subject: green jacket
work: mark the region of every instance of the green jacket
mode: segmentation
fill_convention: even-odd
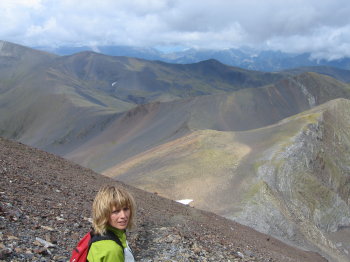
[[[123,250],[119,244],[112,240],[100,240],[102,241],[93,242],[89,250],[88,257],[87,255],[87,260],[90,262],[124,262],[124,254]],[[107,229],[115,233],[120,240],[124,248],[128,247],[127,246],[126,237],[125,231],[117,229],[113,227],[108,226]]]

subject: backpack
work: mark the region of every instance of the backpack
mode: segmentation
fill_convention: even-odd
[[[86,262],[89,249],[92,243],[95,242],[102,240],[112,240],[122,247],[123,252],[124,252],[124,248],[120,240],[113,232],[109,231],[107,231],[105,235],[94,234],[91,230],[90,232],[86,233],[82,239],[78,242],[77,246],[73,249],[72,254],[72,255],[69,261],[72,262]]]

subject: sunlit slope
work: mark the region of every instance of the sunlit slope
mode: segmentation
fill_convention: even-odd
[[[173,199],[194,199],[194,205],[200,208],[208,210],[213,208],[214,204],[216,209],[221,208],[222,196],[220,193],[227,185],[228,179],[241,162],[251,151],[250,147],[238,141],[234,132],[226,132],[210,130],[199,130],[153,148],[133,157],[110,169],[104,172],[105,175],[115,177],[150,192],[156,192],[161,195]]]
[[[250,226],[258,230],[292,242],[297,245],[313,249],[334,258],[331,261],[346,261],[344,250],[337,245],[339,239],[334,241],[329,236],[350,225],[350,181],[349,177],[350,141],[350,100],[337,99],[269,126],[251,130],[234,132],[230,131],[198,130],[143,152],[105,171],[104,174],[114,177],[140,188],[173,199],[193,199],[192,204],[198,208],[211,211]],[[348,230],[342,233],[350,236]]]
[[[223,95],[211,95],[160,103],[153,103],[137,107],[121,115],[106,127],[104,131],[65,156],[66,157],[100,172],[110,168],[128,159],[153,147],[180,137],[192,131],[209,129],[219,131],[242,131],[259,128],[275,123],[285,118],[309,109],[328,100],[340,97],[350,97],[350,90],[348,86],[332,78],[312,73],[307,73],[302,75],[286,79],[275,84],[259,88],[248,88]]]

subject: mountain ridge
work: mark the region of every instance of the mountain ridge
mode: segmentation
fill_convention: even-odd
[[[157,61],[157,60],[171,63],[188,64],[210,59],[215,59],[226,65],[235,66],[251,70],[266,71],[272,72],[277,71],[286,70],[303,66],[330,66],[350,70],[350,65],[349,58],[344,58],[329,60],[312,58],[311,53],[287,53],[279,51],[267,50],[256,50],[249,48],[245,48],[237,49],[233,48],[221,50],[195,49],[195,48],[165,53],[153,48],[144,48],[128,46],[99,46],[95,47],[84,46],[80,47],[61,47],[57,48],[37,47],[39,49],[62,55],[69,55],[88,50],[97,52],[113,56],[127,56]]]
[[[275,123],[286,117],[299,113],[312,107],[323,103],[330,99],[342,97],[350,98],[350,89],[346,85],[326,77],[321,77],[312,73],[309,73],[282,80],[274,85],[259,88],[245,89],[221,95],[202,96],[169,102],[157,103],[140,106],[125,113],[113,123],[101,134],[68,154],[66,157],[84,165],[93,167],[101,173],[105,167],[104,163],[100,168],[97,161],[92,161],[89,148],[95,152],[101,148],[101,152],[97,154],[99,158],[104,158],[109,159],[110,163],[117,163],[124,160],[129,156],[139,153],[159,144],[189,133],[193,130],[210,129],[221,131],[246,131]],[[127,142],[122,139],[127,139],[128,143],[134,150],[121,149]],[[127,138],[122,134],[129,133]],[[148,142],[148,146],[142,146]]]

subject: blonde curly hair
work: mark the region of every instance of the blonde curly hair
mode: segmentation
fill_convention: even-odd
[[[106,185],[101,187],[96,196],[93,203],[92,208],[93,226],[95,233],[100,234],[105,234],[110,216],[114,208],[118,209],[122,209],[126,207],[130,209],[130,214],[127,228],[129,229],[134,226],[135,207],[135,202],[132,196],[128,191],[121,187],[116,185]]]

